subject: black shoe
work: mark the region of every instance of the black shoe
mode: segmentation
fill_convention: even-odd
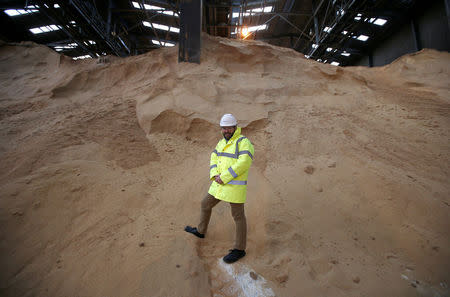
[[[204,238],[206,236],[203,234],[199,233],[196,227],[186,226],[184,230],[189,233],[191,233],[200,238]]]
[[[223,261],[227,263],[232,263],[237,261],[241,258],[245,256],[246,254],[245,250],[231,249],[233,250],[228,250],[231,252],[223,258]]]

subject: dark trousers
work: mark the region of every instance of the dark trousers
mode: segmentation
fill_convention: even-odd
[[[244,209],[244,203],[230,203],[232,216],[235,222],[236,228],[236,232],[234,249],[245,250],[246,246],[247,227],[245,214]],[[201,204],[201,209],[200,222],[197,229],[201,234],[206,234],[211,215],[212,209],[215,206],[221,201],[208,193],[202,201]]]

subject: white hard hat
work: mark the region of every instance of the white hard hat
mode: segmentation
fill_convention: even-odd
[[[220,126],[223,127],[235,126],[237,125],[237,121],[235,117],[231,114],[224,114],[221,119],[220,122]]]

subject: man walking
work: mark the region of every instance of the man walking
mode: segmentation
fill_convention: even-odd
[[[244,209],[244,205],[246,198],[248,171],[253,160],[254,150],[252,143],[245,136],[241,135],[241,128],[237,126],[236,118],[231,114],[224,114],[220,121],[221,131],[224,138],[219,141],[215,149],[211,154],[210,167],[210,179],[213,181],[206,196],[201,203],[201,210],[200,221],[197,227],[186,226],[185,231],[191,233],[200,238],[204,238],[210,219],[212,208],[221,201],[225,201],[230,203],[232,215],[236,225],[236,235],[234,248],[222,259],[227,263],[232,263],[245,256],[247,229],[246,219]]]

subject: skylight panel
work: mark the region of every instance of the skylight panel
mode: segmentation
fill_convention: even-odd
[[[76,60],[82,59],[93,58],[89,55],[84,55],[82,56],[74,57],[71,59]]]
[[[10,16],[14,16],[21,15],[21,14],[18,10],[12,9],[7,9],[9,10],[4,10],[4,12]]]
[[[157,12],[158,13],[164,14],[172,16],[179,17],[178,13],[174,11],[167,9],[163,7],[152,5],[147,4],[143,4],[144,9],[148,10],[152,10]],[[134,8],[141,9],[142,7],[138,2],[134,2],[133,0],[132,4]]]
[[[262,7],[257,8],[249,9],[242,13],[237,12],[233,12],[232,14],[232,18],[237,18],[240,16],[238,15],[244,16],[244,17],[253,15],[257,13],[268,13],[273,11],[273,6],[268,6],[261,8]]]
[[[158,45],[169,47],[171,47],[175,46],[175,44],[171,42],[167,42],[161,41],[161,43],[157,40],[152,39],[152,43]]]
[[[338,66],[341,64],[338,62],[332,61],[334,62],[329,63],[334,66]]]
[[[369,36],[363,35],[359,35],[357,38],[358,40],[366,42],[364,41],[367,41],[369,38]]]
[[[144,8],[148,10],[164,10],[164,8],[157,6],[150,5],[146,4],[144,4]]]
[[[34,34],[44,33],[43,32],[40,28],[33,28],[29,30]]]
[[[10,16],[24,15],[28,14],[39,11],[35,9],[26,9],[28,10],[20,9],[8,9],[3,11]]]
[[[36,28],[34,28],[28,29],[34,34],[38,34],[46,32],[56,31],[61,29],[61,27],[56,25],[47,25],[49,26],[44,26]]]
[[[254,26],[248,27],[248,32],[252,32],[256,31],[263,30],[267,29],[267,24],[262,24],[264,25]]]
[[[375,20],[374,23],[375,24],[379,26],[381,26],[386,25],[384,24],[388,21],[384,19],[379,18]]]
[[[180,29],[175,27],[170,27],[168,26],[155,23],[150,23],[146,21],[142,21],[143,25],[149,27],[154,27],[156,29],[165,30],[163,31],[168,31],[176,33],[179,33]]]
[[[63,45],[59,45],[54,47],[56,51],[61,51],[65,49],[72,49],[77,47],[78,45],[75,43],[70,43],[72,44]]]

